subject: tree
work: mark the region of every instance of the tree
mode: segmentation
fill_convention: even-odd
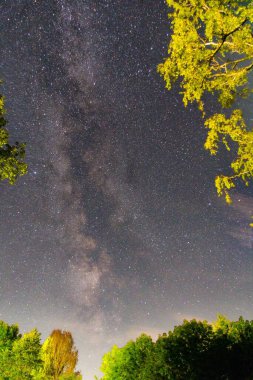
[[[215,344],[213,348],[213,356],[219,358],[223,365],[223,370],[226,374],[228,379],[234,380],[241,379],[253,379],[253,364],[252,360],[253,354],[253,321],[248,321],[240,317],[239,320],[234,322],[229,320],[223,316],[219,316],[217,320],[213,325],[213,329],[215,336]]]
[[[39,373],[42,367],[42,363],[40,359],[40,352],[41,348],[39,332],[35,329],[30,332],[23,335],[23,336],[19,333],[19,329],[17,325],[10,325],[0,320],[0,379],[20,380],[20,379],[29,380],[39,379],[40,378],[35,376]]]
[[[212,341],[212,327],[205,321],[202,322],[194,320],[189,322],[185,320],[182,325],[175,327],[174,330],[159,337],[156,343],[156,354],[155,358],[160,355],[160,361],[154,362],[154,366],[158,368],[156,371],[162,375],[160,379],[175,379],[180,380],[189,379],[211,379],[210,372],[207,377],[207,372],[205,354],[209,349]]]
[[[150,378],[147,375],[146,365],[153,350],[154,345],[151,338],[143,333],[139,338],[137,338],[136,342],[132,341],[128,342],[123,348],[119,348],[115,345],[110,352],[104,355],[102,363],[101,370],[104,374],[101,380],[146,380]]]
[[[38,329],[34,329],[29,332],[24,334],[20,339],[15,340],[12,349],[12,355],[14,363],[12,370],[11,380],[27,379],[34,379],[34,375],[40,371],[42,367],[42,362],[40,358],[41,343],[40,342],[40,333],[36,330]]]
[[[17,325],[9,325],[3,321],[0,321],[0,379],[4,378],[4,375],[8,375],[10,373],[12,366],[13,368],[13,363],[12,348],[15,341],[20,338],[19,329]]]
[[[80,372],[78,371],[71,374],[68,374],[60,376],[60,380],[82,380],[82,376]]]
[[[78,359],[78,351],[76,350],[72,336],[70,332],[58,330],[54,330],[51,334],[45,341],[42,347],[42,357],[44,364],[44,372],[48,379],[58,380],[65,377],[70,376],[75,374],[74,372]]]
[[[145,335],[141,335],[135,342],[131,341],[121,348],[114,346],[111,351],[104,356],[101,369],[104,374],[101,380],[190,380],[246,380],[253,379],[253,321],[245,321],[241,316],[238,321],[232,322],[220,315],[216,322],[211,324],[206,321],[186,320],[180,325],[175,327],[174,330],[160,336],[155,343]]]
[[[18,177],[23,175],[27,173],[27,165],[24,161],[25,155],[25,144],[16,142],[14,145],[10,145],[9,140],[9,133],[5,127],[7,123],[5,116],[4,99],[2,95],[0,95],[0,181],[7,179],[10,184],[14,184]]]
[[[18,325],[10,325],[0,320],[0,380],[65,380],[82,380],[81,372],[74,372],[77,361],[77,351],[74,346],[73,338],[69,332],[54,330],[50,336],[45,341],[42,347],[40,340],[41,335],[36,328],[22,335],[19,332]]]
[[[5,347],[11,347],[14,341],[20,337],[21,336],[19,333],[19,329],[18,325],[14,324],[13,325],[9,325],[3,321],[0,321],[0,350],[2,350],[4,346]]]
[[[246,98],[253,91],[250,85],[249,76],[253,69],[253,42],[252,38],[253,4],[251,0],[242,1],[238,0],[167,0],[167,4],[171,8],[170,17],[172,34],[168,49],[168,56],[163,63],[158,66],[158,71],[166,82],[166,87],[169,91],[175,82],[179,82],[182,92],[184,106],[196,101],[205,118],[206,112],[204,100],[204,95],[208,93],[216,96],[220,104],[223,108],[232,106],[237,98]],[[235,186],[235,180],[240,179],[247,185],[253,176],[253,133],[252,129],[247,128],[240,109],[235,109],[229,118],[223,113],[213,115],[205,120],[205,126],[208,130],[205,147],[213,156],[217,153],[219,144],[223,143],[228,150],[237,145],[236,159],[230,163],[232,175],[221,175],[216,177],[215,183],[219,197],[224,194],[227,202],[232,202],[228,191]]]

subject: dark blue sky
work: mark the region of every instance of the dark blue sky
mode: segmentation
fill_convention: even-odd
[[[218,311],[233,319],[241,315],[252,320],[253,260],[253,235],[249,225],[253,202],[250,194],[237,192],[230,207],[217,197],[213,180],[217,173],[226,171],[226,157],[211,158],[203,149],[205,132],[196,107],[183,108],[177,88],[170,92],[165,90],[163,81],[156,72],[156,66],[165,56],[169,33],[166,4],[162,1],[80,0],[37,1],[33,0],[3,0],[0,5],[1,29],[1,77],[4,82],[2,89],[6,99],[10,132],[14,140],[26,141],[29,173],[13,187],[1,183],[0,234],[0,262],[1,318],[9,323],[18,322],[23,332],[36,326],[46,337],[55,327],[72,330],[79,352],[79,366],[87,380],[91,379],[101,361],[102,356],[114,343],[121,344],[144,331],[154,336],[186,318],[193,317],[214,320]]]

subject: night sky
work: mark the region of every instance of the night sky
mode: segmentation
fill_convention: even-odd
[[[196,106],[184,108],[177,87],[169,93],[155,67],[165,58],[169,35],[168,10],[163,0],[0,0],[1,31],[1,78],[4,82],[1,92],[5,95],[9,130],[13,140],[27,142],[27,159],[29,174],[23,177],[13,187],[1,182],[0,233],[0,318],[9,323],[18,322],[23,333],[37,326],[44,339],[55,327],[72,331],[79,353],[79,366],[86,380],[92,379],[101,362],[102,355],[115,343],[121,345],[143,332],[156,336],[178,324],[185,318],[215,319],[218,311],[233,319],[241,315],[253,320],[253,235],[249,225],[253,207],[253,196],[238,187],[231,207],[217,197],[214,182],[215,175],[226,171],[228,157],[223,153],[214,159],[203,148],[206,132]],[[210,100],[210,111],[215,109],[214,102]]]

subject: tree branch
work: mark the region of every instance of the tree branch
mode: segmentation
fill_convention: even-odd
[[[245,18],[243,22],[237,27],[233,30],[229,32],[222,35],[222,39],[220,44],[215,50],[209,59],[209,64],[210,66],[211,62],[216,54],[218,53],[226,41],[227,38],[231,35],[239,30],[248,20],[248,18]]]

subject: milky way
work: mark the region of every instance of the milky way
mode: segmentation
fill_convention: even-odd
[[[114,343],[121,344],[145,331],[155,337],[160,331],[166,331],[184,318],[198,317],[213,320],[219,311],[232,319],[242,315],[252,319],[253,259],[252,255],[253,239],[249,224],[253,202],[250,192],[236,192],[233,206],[229,207],[216,195],[213,183],[215,175],[226,168],[227,155],[212,159],[203,149],[205,134],[197,108],[184,109],[177,89],[167,92],[155,69],[166,54],[169,32],[166,3],[153,0],[137,1],[107,0],[1,1],[1,75],[8,113],[9,129],[14,140],[26,141],[29,173],[13,187],[1,183],[0,233],[1,241],[0,268],[1,318],[10,323],[18,322],[23,332],[36,326],[46,337],[55,327],[71,330],[79,350],[79,366],[88,380],[97,370],[102,356]]]

